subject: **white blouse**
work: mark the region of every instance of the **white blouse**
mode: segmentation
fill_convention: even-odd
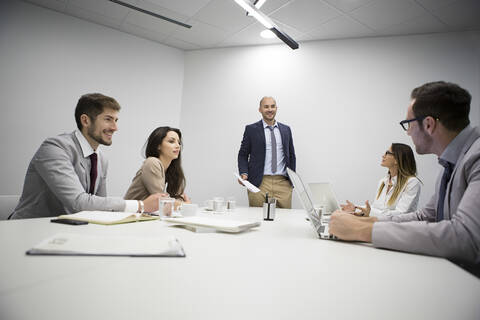
[[[415,177],[410,177],[395,202],[391,205],[387,204],[393,193],[394,188],[397,183],[397,176],[392,178],[392,185],[387,194],[389,179],[388,175],[381,179],[376,190],[375,199],[371,206],[370,216],[374,216],[378,217],[382,216],[386,217],[390,217],[401,214],[415,211],[417,209],[421,188],[421,182]],[[377,200],[378,191],[382,183],[385,184],[380,195]]]

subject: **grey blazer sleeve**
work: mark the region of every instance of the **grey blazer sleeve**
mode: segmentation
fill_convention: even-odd
[[[430,198],[428,203],[426,204],[424,208],[416,210],[417,211],[391,216],[385,215],[381,215],[377,217],[379,221],[407,222],[412,221],[427,221],[434,222],[436,215],[436,210],[435,206],[436,202],[436,197],[435,195]]]
[[[68,149],[59,144],[57,140],[46,140],[36,154],[33,160],[33,163],[38,173],[45,182],[51,191],[63,205],[67,213],[71,213],[88,210],[122,211],[125,207],[125,201],[120,198],[107,197],[91,195],[85,191],[75,170],[72,163],[71,156]],[[106,193],[105,182],[104,178],[99,188],[100,194]]]

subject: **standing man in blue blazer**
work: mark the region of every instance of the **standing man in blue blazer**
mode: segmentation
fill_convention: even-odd
[[[284,208],[291,208],[292,192],[292,186],[286,172],[287,167],[295,171],[296,165],[296,160],[291,130],[290,127],[275,120],[277,109],[277,105],[274,97],[263,97],[260,101],[259,111],[262,115],[262,120],[246,126],[238,155],[238,163],[239,173],[243,180],[247,180],[251,183],[259,188],[262,192],[254,193],[248,191],[249,206],[254,207],[261,207],[265,200],[265,195],[268,191],[269,196],[277,199],[277,207]]]

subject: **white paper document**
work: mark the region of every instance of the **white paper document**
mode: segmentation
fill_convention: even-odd
[[[59,216],[58,218],[63,219],[68,219],[81,221],[85,221],[91,223],[106,225],[110,225],[124,223],[140,221],[155,220],[160,218],[157,216],[153,216],[149,214],[145,214],[126,212],[97,211],[82,211],[77,213],[64,215]]]
[[[66,215],[62,215],[61,217],[73,219],[74,218],[78,218],[86,220],[84,221],[94,220],[109,223],[119,221],[129,217],[135,215],[135,214],[127,212],[121,212],[101,211],[83,211],[72,214]]]
[[[162,220],[173,224],[174,225],[181,225],[197,227],[209,228],[224,232],[232,233],[236,233],[248,230],[248,229],[260,226],[261,223],[258,221],[242,221],[227,219],[217,218],[202,216],[192,216],[194,217],[176,218],[162,218]]]
[[[78,255],[111,256],[127,256],[160,257],[166,256],[176,257],[185,257],[185,253],[181,244],[175,237],[152,237],[130,236],[105,236],[63,233],[59,233],[44,240],[26,252],[29,255]]]
[[[250,191],[254,193],[256,193],[260,192],[260,189],[256,187],[256,186],[252,184],[247,180],[243,180],[240,175],[235,172],[234,173],[235,177]]]

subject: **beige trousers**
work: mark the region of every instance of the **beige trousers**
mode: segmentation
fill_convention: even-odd
[[[276,207],[281,208],[286,208],[290,209],[292,200],[292,187],[287,177],[279,175],[265,175],[259,188],[262,192],[254,193],[248,191],[249,207],[262,207],[265,200],[265,194],[268,192],[269,197],[273,197],[277,199]]]

